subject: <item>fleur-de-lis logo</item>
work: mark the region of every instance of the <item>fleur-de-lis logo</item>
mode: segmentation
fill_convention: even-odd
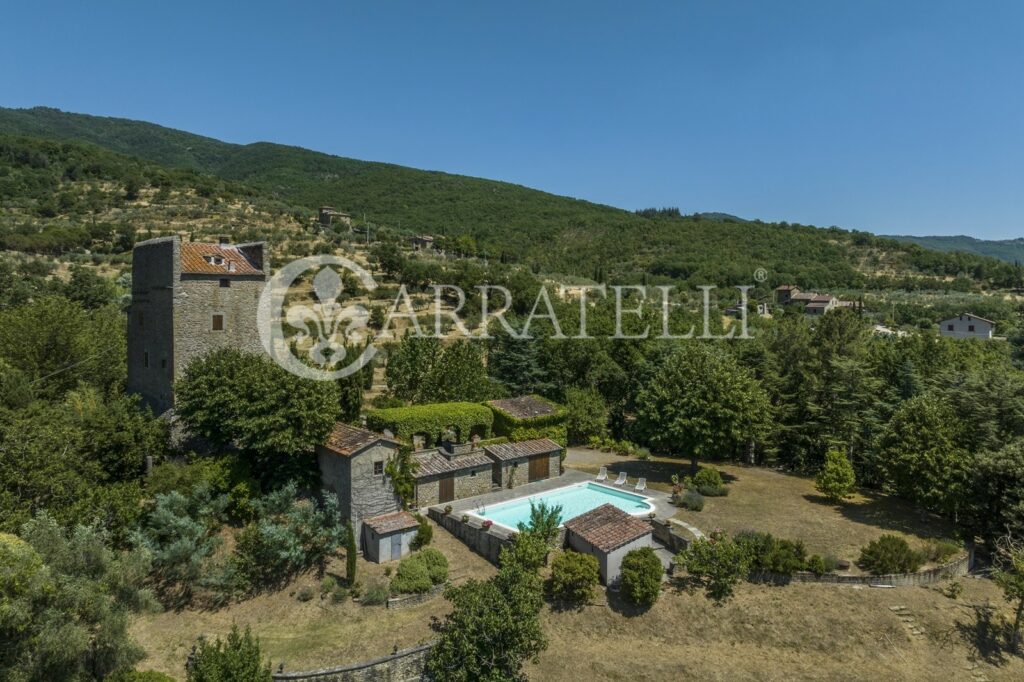
[[[268,282],[261,296],[258,313],[259,332],[265,349],[278,364],[299,376],[322,380],[331,380],[351,374],[363,367],[375,354],[377,348],[365,342],[370,338],[368,309],[360,304],[346,304],[340,299],[344,292],[343,280],[332,266],[339,266],[352,273],[367,292],[373,291],[377,286],[371,275],[357,264],[341,256],[314,256],[294,261],[283,268]],[[313,280],[313,290],[317,303],[299,303],[285,305],[286,295],[299,275],[313,269],[319,269]],[[361,354],[349,361],[347,351],[354,346],[363,346]],[[297,332],[290,338],[286,336],[282,322]]]
[[[346,345],[361,345],[365,340],[368,327],[369,313],[365,307],[359,304],[344,306],[338,300],[344,289],[341,277],[330,267],[322,269],[314,278],[313,287],[318,303],[311,305],[293,305],[288,307],[285,318],[286,323],[299,331],[294,339],[296,348],[308,348],[305,353],[316,365],[324,368],[333,367],[345,359],[347,354]]]

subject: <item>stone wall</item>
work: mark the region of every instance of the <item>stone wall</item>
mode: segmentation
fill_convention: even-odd
[[[447,582],[439,585],[434,585],[431,589],[424,593],[420,594],[405,595],[389,598],[386,603],[387,609],[398,609],[405,608],[423,603],[441,595],[448,586]]]
[[[668,522],[656,519],[650,520],[653,530],[653,535],[656,540],[667,547],[669,551],[675,554],[686,549],[689,546],[690,540],[684,536],[676,532]]]
[[[783,585],[795,582],[864,585],[878,585],[898,587],[913,586],[927,586],[944,580],[967,575],[973,562],[973,549],[966,554],[946,564],[930,569],[913,573],[878,575],[849,575],[825,574],[820,576],[807,572],[801,572],[788,576],[771,573],[760,573],[749,575],[750,581]]]
[[[508,534],[496,527],[484,529],[479,520],[471,517],[466,522],[462,522],[460,513],[445,514],[436,508],[431,508],[428,512],[429,517],[465,544],[472,550],[492,563],[497,565],[501,548],[510,545]]]
[[[274,673],[272,677],[275,682],[303,681],[308,680],[318,682],[410,682],[423,680],[426,661],[433,644],[430,643],[399,651],[391,655],[357,664],[311,671]]]
[[[387,475],[374,475],[374,462],[387,462],[397,450],[397,446],[379,443],[353,456],[342,456],[320,445],[317,449],[317,458],[323,487],[337,495],[342,516],[352,521],[354,530],[360,538],[362,519],[399,510],[402,506]]]
[[[424,479],[416,482],[416,501],[417,505],[420,509],[439,503],[439,481],[436,477],[432,479]]]
[[[491,492],[492,486],[492,468],[489,466],[467,471],[458,472],[455,479],[455,499],[461,499],[475,496]],[[477,472],[475,476],[471,475],[473,471]]]
[[[132,299],[128,317],[127,338],[127,388],[130,393],[138,394],[156,415],[162,414],[173,407],[172,384],[174,374],[173,307],[174,286],[180,275],[179,261],[179,240],[169,237],[139,242],[133,251],[132,280]]]

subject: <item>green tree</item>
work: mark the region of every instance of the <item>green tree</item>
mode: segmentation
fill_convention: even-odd
[[[697,459],[735,456],[767,434],[771,408],[767,396],[754,377],[725,352],[704,343],[686,343],[668,357],[638,396],[636,410],[638,431],[653,448],[663,452],[681,451],[690,455],[692,472],[697,473]]]
[[[253,636],[248,626],[244,632],[240,632],[237,625],[233,624],[224,642],[218,637],[212,642],[206,639],[200,640],[194,654],[186,666],[186,679],[190,682],[271,682],[272,676],[269,660],[264,660],[258,638]]]
[[[337,418],[339,399],[338,389],[335,383],[304,379],[284,370],[266,357],[228,348],[213,351],[191,362],[175,387],[178,413],[191,430],[221,447],[234,444],[253,458],[264,475],[279,461],[310,454],[316,446],[324,442]]]
[[[975,496],[972,506],[971,525],[973,531],[990,541],[1005,534],[1024,538],[1024,439],[1017,439],[997,450],[982,453],[978,456],[972,486]]]
[[[346,557],[346,578],[347,582],[350,587],[356,584],[358,559],[356,537],[351,520],[347,520],[345,525]]]
[[[565,390],[566,400],[566,425],[569,442],[573,444],[586,443],[590,437],[603,437],[607,435],[607,424],[608,416],[606,404],[600,393],[594,388],[580,389],[570,387]]]
[[[962,422],[946,402],[931,394],[925,394],[909,399],[900,405],[880,436],[877,452],[877,458],[886,472],[889,483],[898,494],[930,510],[944,513],[956,520],[965,500],[971,457],[961,444],[964,438]]]
[[[595,589],[599,582],[599,566],[596,557],[572,551],[567,551],[558,555],[552,562],[551,587],[553,596],[571,604],[581,605],[590,601],[593,597]]]
[[[702,584],[708,597],[716,602],[720,603],[732,596],[734,587],[748,572],[749,560],[744,548],[732,540],[726,533],[712,533],[711,537],[698,539],[677,556],[677,562],[686,568],[688,574]]]
[[[548,505],[543,499],[535,504],[531,499],[530,504],[530,519],[528,523],[519,522],[518,527],[520,534],[533,534],[540,538],[546,546],[551,547],[557,535],[563,519],[562,505]]]
[[[815,481],[816,489],[833,502],[840,502],[853,494],[856,484],[856,480],[854,470],[847,457],[843,452],[834,449],[827,452],[825,462]]]

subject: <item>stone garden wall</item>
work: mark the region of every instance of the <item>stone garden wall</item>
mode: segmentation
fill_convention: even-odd
[[[424,679],[424,671],[427,658],[433,644],[425,644],[419,646],[399,651],[391,655],[356,664],[312,671],[275,673],[271,676],[275,682],[309,681],[322,682],[412,682]]]
[[[948,579],[967,575],[973,562],[973,550],[964,555],[946,564],[923,571],[912,573],[881,575],[849,575],[825,574],[820,576],[807,572],[799,572],[789,576],[771,573],[758,573],[750,576],[750,581],[783,585],[796,582],[809,583],[809,582],[874,586],[926,586]]]
[[[465,522],[461,521],[462,514],[458,512],[447,514],[436,508],[430,508],[428,512],[429,517],[465,544],[472,550],[492,563],[497,564],[501,548],[510,544],[507,533],[495,527],[487,529],[483,528],[479,520],[471,517]]]

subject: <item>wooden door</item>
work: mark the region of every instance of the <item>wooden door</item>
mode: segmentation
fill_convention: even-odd
[[[454,500],[454,474],[440,479],[439,484],[439,502],[442,503],[449,502]]]
[[[548,455],[539,455],[529,458],[529,471],[528,480],[531,482],[547,479],[549,471]]]

